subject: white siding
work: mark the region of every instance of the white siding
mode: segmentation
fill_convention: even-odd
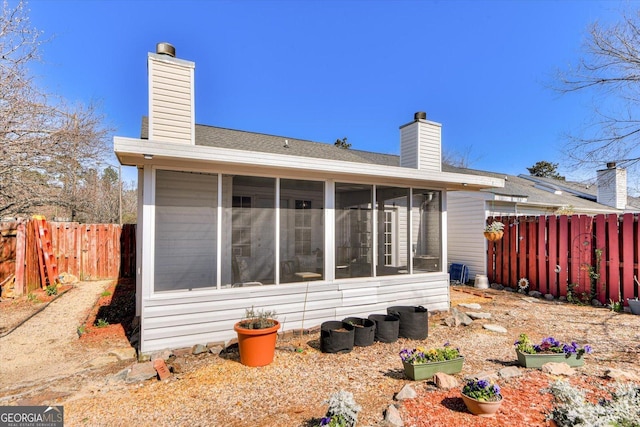
[[[419,160],[418,153],[418,128],[416,123],[401,128],[400,158],[400,167],[414,168],[417,169]]]
[[[245,309],[254,305],[256,309],[264,308],[277,311],[283,330],[315,327],[328,320],[339,320],[351,316],[365,317],[377,313],[386,313],[386,307],[394,305],[424,306],[432,311],[445,311],[449,309],[449,287],[447,273],[431,273],[422,275],[406,275],[380,278],[352,279],[332,283],[320,282],[310,282],[306,296],[307,283],[280,285],[260,286],[213,291],[197,291],[189,293],[164,294],[145,299],[143,314],[141,352],[145,353],[167,348],[177,348],[212,342],[226,342],[236,337],[232,326],[243,317]]]
[[[154,287],[157,292],[177,289],[211,287],[216,285],[215,280],[217,275],[215,250],[217,217],[217,175],[201,174],[174,171],[158,170],[156,174],[155,247],[155,282]]]
[[[447,227],[448,263],[464,263],[469,269],[469,278],[472,279],[477,274],[486,274],[486,241],[483,234],[486,221],[485,200],[486,195],[475,192],[447,192]]]
[[[160,140],[168,142],[194,143],[194,114],[193,83],[194,67],[192,62],[180,60],[160,55],[149,54],[149,139]]]
[[[422,170],[441,171],[441,125],[431,122],[421,122],[419,125],[419,131],[420,161],[419,168]]]

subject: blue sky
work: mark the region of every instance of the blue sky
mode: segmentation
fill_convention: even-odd
[[[443,150],[470,154],[471,167],[513,174],[523,173],[539,159],[560,163],[560,172],[571,178],[595,176],[595,172],[579,174],[562,168],[563,135],[589,123],[592,98],[587,94],[561,97],[546,87],[556,71],[575,63],[589,24],[598,21],[605,24],[617,21],[621,7],[637,7],[640,3],[612,1],[176,1],[32,0],[29,4],[31,23],[51,39],[42,49],[44,62],[34,68],[43,86],[71,101],[99,101],[117,136],[138,137],[141,117],[147,114],[147,52],[153,52],[157,42],[172,42],[178,57],[196,62],[196,123],[331,143],[346,136],[354,149],[399,154],[399,126],[411,121],[416,111],[427,111],[427,118],[443,124]],[[136,171],[125,167],[125,180],[133,179]]]

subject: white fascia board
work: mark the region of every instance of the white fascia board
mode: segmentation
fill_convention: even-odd
[[[333,160],[275,154],[196,145],[188,145],[179,143],[159,142],[132,138],[114,137],[114,151],[122,165],[138,166],[149,163],[142,155],[152,155],[154,164],[170,161],[176,161],[238,166],[255,167],[303,172],[313,172],[331,175],[340,174],[367,179],[395,179],[405,181],[415,181],[415,185],[420,185],[420,180],[438,184],[445,188],[476,190],[481,188],[504,187],[504,180],[485,176],[421,170],[409,168]]]

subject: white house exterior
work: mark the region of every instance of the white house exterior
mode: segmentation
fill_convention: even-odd
[[[504,177],[504,187],[485,189],[478,192],[461,191],[447,193],[448,232],[448,262],[464,264],[469,268],[469,278],[473,279],[476,274],[487,275],[486,260],[487,242],[482,233],[488,217],[512,215],[552,215],[561,213],[594,215],[598,214],[634,212],[640,211],[640,200],[626,195],[626,170],[618,168],[610,162],[605,169],[597,171],[596,185],[592,185],[524,175],[517,176],[445,166],[446,170],[462,173],[471,173],[489,177]]]
[[[417,113],[413,120],[400,128],[401,157],[339,148],[329,144],[194,124],[194,63],[173,57],[171,45],[158,44],[158,53],[148,53],[150,117],[143,122],[143,138],[114,137],[114,150],[121,164],[138,166],[139,182],[137,297],[136,311],[141,320],[140,352],[146,353],[160,349],[184,347],[198,343],[225,342],[235,337],[233,326],[249,307],[276,310],[284,330],[314,327],[325,321],[385,312],[389,305],[422,305],[431,310],[449,310],[449,284],[447,270],[447,193],[452,190],[476,190],[504,185],[500,178],[441,171],[440,124],[426,120],[424,113]]]

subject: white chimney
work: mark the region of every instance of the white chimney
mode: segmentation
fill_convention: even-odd
[[[414,116],[414,121],[400,127],[400,166],[424,170],[435,171],[439,172],[442,170],[441,161],[441,124],[426,120],[426,113],[422,112],[417,112]]]
[[[195,62],[175,58],[175,49],[170,43],[157,43],[156,53],[148,53],[149,97],[149,140],[195,144],[194,81]]]
[[[597,202],[621,210],[625,209],[627,202],[627,176],[626,169],[617,168],[615,162],[609,162],[606,169],[597,171]]]

